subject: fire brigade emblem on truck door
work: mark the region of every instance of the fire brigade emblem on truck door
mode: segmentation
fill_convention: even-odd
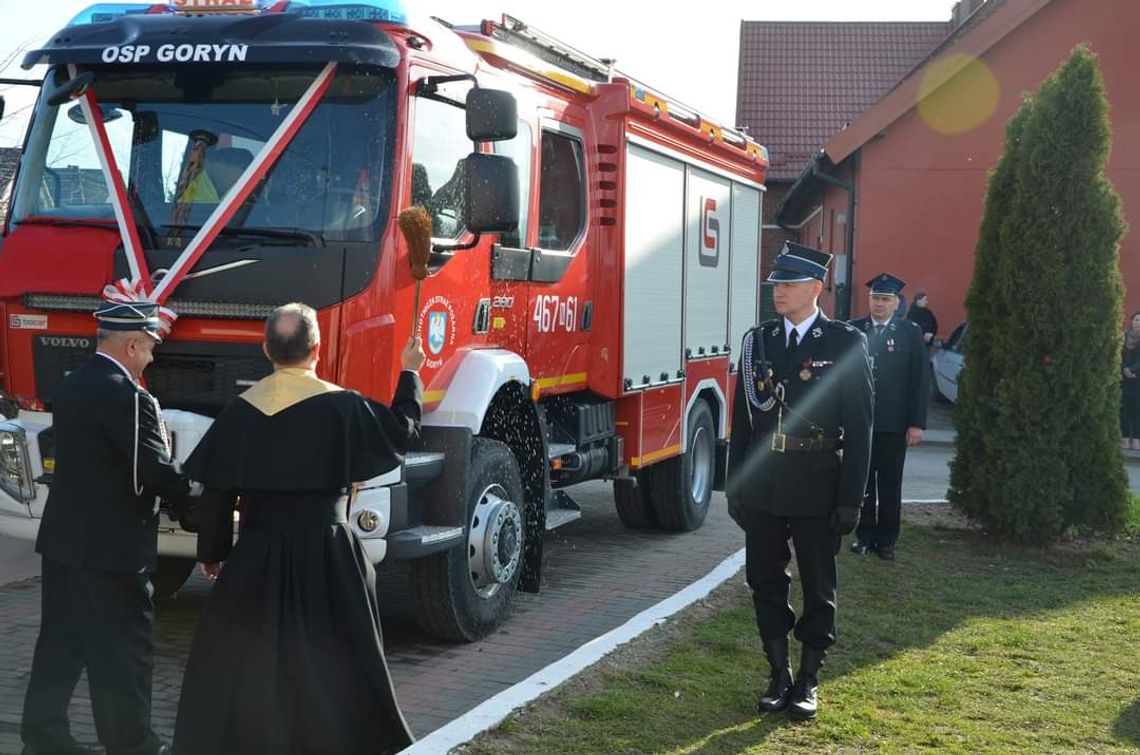
[[[431,312],[429,316],[429,324],[428,345],[429,349],[433,355],[437,355],[441,352],[445,342],[447,325],[447,312],[438,311],[436,312]]]
[[[453,306],[446,297],[434,296],[427,301],[421,312],[417,330],[423,340],[427,357],[425,364],[429,369],[438,369],[445,360],[444,353],[449,347],[454,345],[456,334],[456,318]]]

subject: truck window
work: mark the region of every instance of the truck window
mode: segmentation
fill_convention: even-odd
[[[128,196],[145,247],[167,249],[183,248],[207,220],[294,107],[319,70],[314,66],[200,66],[188,77],[176,69],[153,68],[91,67],[96,76],[93,88],[105,120],[115,160],[127,184]],[[379,239],[386,208],[396,105],[389,72],[343,66],[308,120],[229,223],[215,246],[249,245],[251,238],[269,238],[265,233],[296,233],[325,242],[364,242]],[[61,218],[114,218],[104,179],[85,120],[76,103],[53,108],[42,97],[35,112],[13,205],[12,223],[37,215]]]
[[[420,97],[415,100],[415,115],[413,130],[412,203],[424,207],[432,217],[433,238],[457,239],[465,230],[465,221],[462,215],[466,180],[465,164],[467,155],[473,151],[473,144],[466,136],[466,113],[461,107],[439,100]]]
[[[541,248],[557,251],[569,250],[582,232],[585,222],[584,164],[582,143],[579,139],[551,131],[543,131],[542,141],[538,229],[538,243]]]
[[[500,234],[500,244],[506,247],[521,248],[525,246],[527,239],[527,227],[531,190],[531,182],[532,130],[528,123],[520,120],[516,137],[510,140],[493,144],[495,154],[504,155],[513,159],[518,169],[519,189],[519,220],[517,230]]]
[[[45,160],[37,192],[29,192],[29,199],[34,203],[30,214],[63,214],[68,217],[113,219],[114,215],[109,201],[106,181],[80,105],[76,103],[60,110],[56,127],[47,143]],[[133,115],[128,111],[112,107],[103,107],[102,112],[115,161],[120,171],[127,176],[132,152]]]

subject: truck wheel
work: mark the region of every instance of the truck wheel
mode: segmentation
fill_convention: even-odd
[[[644,479],[614,479],[614,501],[619,518],[626,527],[636,530],[649,530],[657,526],[652,504],[648,496],[649,486],[648,481]]]
[[[474,641],[494,630],[504,617],[517,587],[521,571],[525,533],[523,485],[517,461],[507,445],[496,441],[475,437],[465,487],[468,523],[466,548],[456,548],[411,562],[411,588],[414,616],[423,629],[443,639]]]
[[[687,435],[687,451],[680,456],[647,468],[651,480],[649,490],[657,523],[665,530],[678,531],[691,531],[699,528],[706,518],[712,494],[715,474],[715,456],[716,435],[712,414],[706,402],[698,399],[690,410]]]
[[[159,601],[171,599],[184,584],[192,572],[196,563],[194,559],[158,556],[156,570],[151,576],[151,580],[154,592],[154,600]]]

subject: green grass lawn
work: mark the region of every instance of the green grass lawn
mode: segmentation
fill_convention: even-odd
[[[760,716],[753,707],[767,675],[742,574],[711,597],[718,611],[697,610],[635,642],[581,677],[524,710],[464,749],[468,752],[639,752],[705,753],[937,749],[964,752],[1021,750],[1031,752],[1140,751],[1140,543],[1128,541],[1070,546],[1043,551],[994,542],[971,530],[906,526],[894,564],[843,552],[840,557],[839,642],[821,671],[821,714],[815,722],[794,723],[783,714]]]

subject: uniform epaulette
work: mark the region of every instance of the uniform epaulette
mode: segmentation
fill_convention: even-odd
[[[835,319],[827,321],[831,327],[849,332],[858,332],[858,329],[849,323],[841,320],[833,320]]]

